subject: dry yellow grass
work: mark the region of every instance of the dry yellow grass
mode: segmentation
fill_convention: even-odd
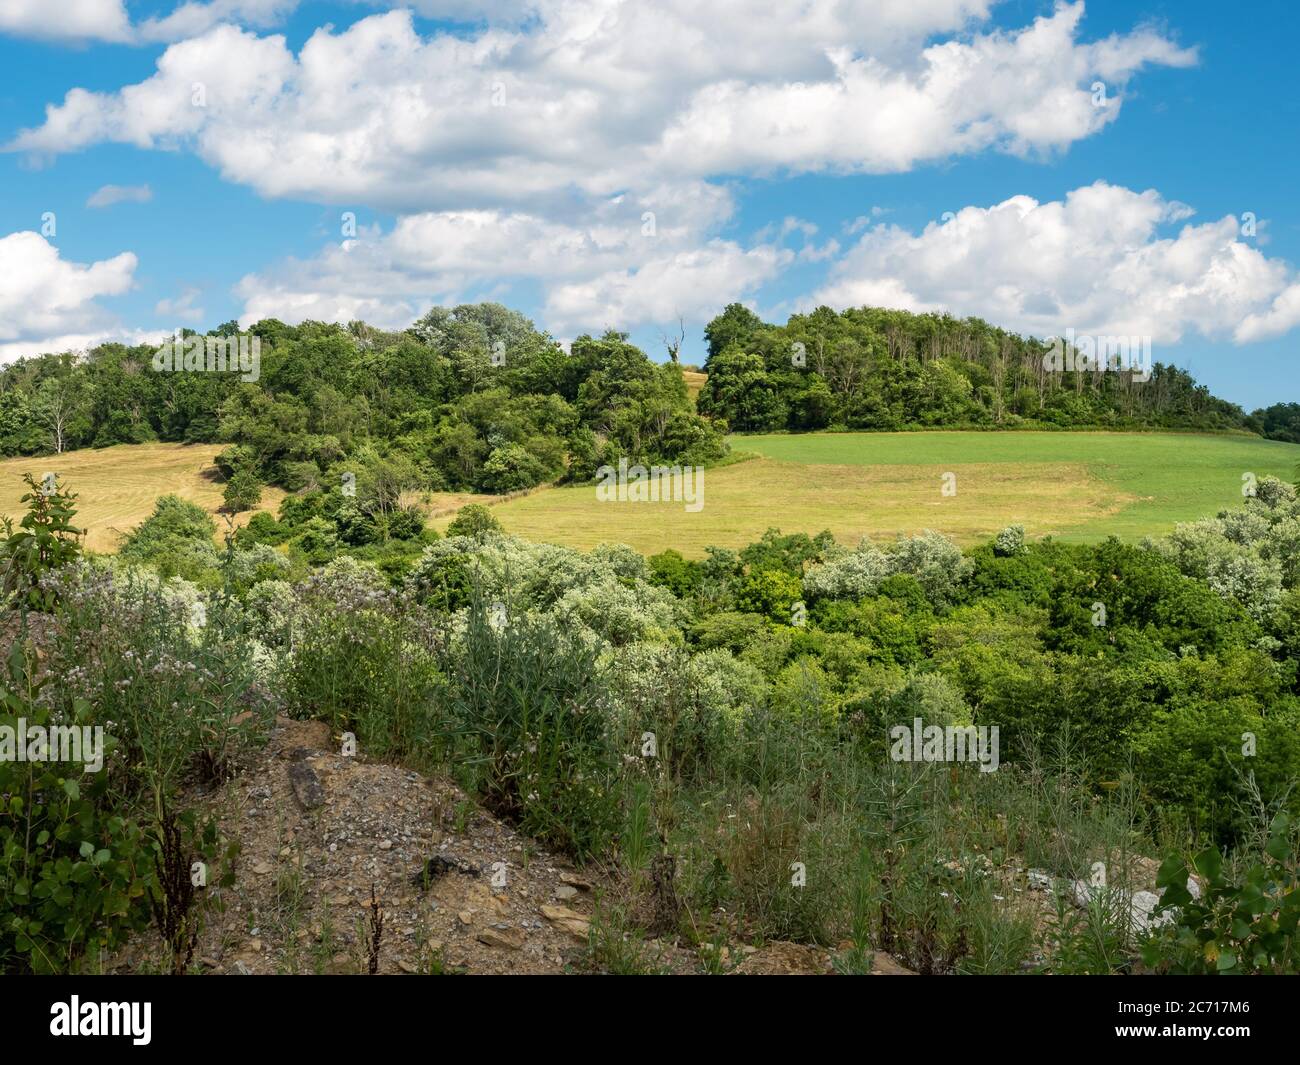
[[[673,547],[689,557],[701,557],[708,545],[738,548],[758,539],[768,527],[813,534],[828,528],[841,543],[852,544],[865,535],[877,540],[934,529],[964,545],[983,540],[1009,524],[1023,524],[1029,536],[1058,535],[1071,527],[1117,511],[1133,497],[1094,477],[1086,466],[1076,463],[983,463],[934,465],[813,465],[760,458],[706,471],[703,509],[688,513],[682,503],[598,502],[593,485],[543,490],[492,508],[509,534],[587,549],[603,541],[623,542],[648,555]],[[941,477],[946,471],[957,474],[957,495],[941,496]],[[433,521],[434,527],[445,530],[449,515]]]
[[[690,402],[694,405],[699,394],[703,386],[707,380],[707,374],[702,372],[683,370],[682,375],[685,381]]]
[[[77,524],[88,531],[84,544],[91,550],[106,552],[115,550],[122,535],[139,525],[152,513],[157,498],[170,493],[199,505],[215,515],[222,504],[223,483],[212,461],[222,446],[154,443],[79,450],[62,455],[0,460],[0,512],[18,520],[26,509],[20,498],[27,492],[21,476],[28,471],[39,479],[52,471],[79,497]],[[276,487],[264,489],[261,508],[275,513],[285,493]],[[242,526],[252,515],[248,511],[235,519]],[[218,536],[225,523],[218,515]]]

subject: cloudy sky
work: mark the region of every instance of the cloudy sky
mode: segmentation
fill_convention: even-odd
[[[1186,366],[1216,392],[1249,408],[1300,397],[1300,211],[1293,186],[1300,155],[1300,94],[1292,51],[1300,15],[1282,3],[938,0],[415,0],[403,7],[357,0],[4,0],[0,5],[0,358],[267,317],[408,324],[433,304],[493,298],[522,309],[560,339],[617,326],[660,356],[659,336],[686,322],[685,358],[702,360],[701,326],[728,302],[740,300],[773,321],[822,303],[948,310],[1040,336],[1075,333],[1150,335],[1156,358]]]

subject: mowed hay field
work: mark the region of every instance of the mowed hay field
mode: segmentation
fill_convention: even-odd
[[[1177,522],[1202,517],[1241,502],[1242,474],[1295,478],[1300,446],[1239,436],[1188,434],[934,432],[930,433],[735,436],[732,447],[754,457],[705,471],[703,509],[689,513],[682,502],[636,503],[599,502],[593,486],[542,489],[504,501],[466,493],[419,496],[435,528],[443,531],[460,505],[487,501],[507,531],[531,539],[588,548],[605,541],[623,542],[648,555],[670,547],[699,558],[709,545],[740,547],[757,539],[770,527],[813,534],[828,528],[845,544],[866,536],[879,540],[932,528],[965,545],[987,539],[1007,524],[1023,524],[1030,536],[1052,535],[1065,540],[1098,540],[1113,534],[1130,541],[1167,532]],[[56,472],[78,496],[78,524],[88,529],[87,546],[95,551],[114,551],[121,537],[148,517],[158,496],[175,493],[217,515],[224,487],[212,462],[219,445],[144,444],[0,461],[0,513],[18,519],[24,511],[22,474]],[[260,508],[275,513],[284,492],[266,488]],[[944,496],[941,491],[946,473],[955,474],[956,495]]]
[[[152,513],[157,497],[172,494],[201,505],[217,518],[219,538],[225,522],[217,512],[222,503],[223,483],[213,461],[222,445],[192,445],[154,443],[72,451],[64,454],[0,460],[0,512],[18,521],[26,509],[20,498],[28,492],[21,475],[31,472],[38,480],[48,472],[56,473],[68,489],[78,494],[76,525],[87,530],[85,545],[93,551],[110,552],[116,549],[123,534],[139,525]],[[285,494],[281,489],[267,487],[263,492],[261,508],[274,513]],[[236,525],[246,523],[252,512],[236,515]]]
[[[682,370],[682,375],[685,381],[689,400],[694,405],[707,379],[707,375],[703,372],[687,370]]]
[[[827,528],[846,544],[865,536],[880,540],[933,528],[965,545],[986,539],[1008,524],[1023,524],[1029,535],[1088,541],[1115,535],[1131,541],[1169,531],[1176,522],[1198,518],[1240,502],[1243,473],[1294,478],[1300,447],[1248,437],[1189,434],[935,432],[931,433],[774,435],[733,437],[732,446],[758,457],[706,471],[703,509],[690,514],[682,503],[598,502],[593,486],[546,489],[492,508],[507,531],[528,538],[588,548],[603,541],[619,541],[647,554],[673,547],[690,557],[701,557],[708,545],[739,547],[758,539],[768,527],[813,534]],[[945,473],[956,475],[956,495],[942,495]],[[450,519],[444,516],[432,524],[443,529]]]

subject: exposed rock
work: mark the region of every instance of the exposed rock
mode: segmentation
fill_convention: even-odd
[[[288,771],[289,780],[295,797],[304,811],[309,811],[320,807],[325,801],[325,790],[316,772],[304,757],[290,763]]]
[[[411,878],[411,882],[415,885],[422,888],[429,886],[432,882],[449,873],[454,872],[466,875],[478,875],[481,871],[479,866],[463,861],[454,859],[441,855],[436,855],[426,861],[423,865]]]
[[[563,906],[541,905],[540,910],[541,914],[555,926],[569,933],[579,939],[584,940],[588,937],[590,926],[590,920],[587,916]]]
[[[747,957],[735,968],[734,972],[741,975],[824,975],[833,972],[830,952],[815,947],[787,942],[776,942],[767,944]]]
[[[1052,877],[1046,871],[1039,869],[1029,869],[1026,874],[1027,882],[1030,889],[1036,891],[1047,891],[1051,889],[1052,885]]]
[[[1147,891],[1130,892],[1121,888],[1109,888],[1103,885],[1094,885],[1082,880],[1075,880],[1071,887],[1072,900],[1077,908],[1087,909],[1093,900],[1103,899],[1117,908],[1127,907],[1130,927],[1134,933],[1141,933],[1168,923],[1174,919],[1174,913],[1171,909],[1156,913],[1161,898],[1156,892]]]
[[[511,950],[520,950],[525,945],[525,933],[518,929],[502,929],[488,928],[478,932],[476,936],[477,941],[488,946]]]
[[[873,957],[871,975],[917,975],[913,971],[900,964],[890,955],[882,951],[875,951]]]

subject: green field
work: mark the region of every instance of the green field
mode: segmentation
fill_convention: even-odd
[[[507,531],[521,536],[586,548],[604,541],[621,541],[649,554],[671,547],[698,558],[708,545],[743,547],[773,525],[786,532],[831,530],[841,542],[852,543],[862,536],[883,539],[934,528],[964,545],[986,539],[1008,524],[1022,523],[1031,536],[1051,535],[1068,540],[1097,540],[1112,534],[1131,541],[1169,531],[1175,523],[1208,515],[1241,502],[1243,473],[1295,478],[1300,446],[1235,435],[1062,432],[933,432],[927,433],[778,435],[733,437],[732,447],[759,457],[706,472],[704,508],[691,514],[679,503],[600,503],[591,486],[543,490],[492,508]],[[956,474],[956,495],[942,495],[945,473]],[[449,518],[434,521],[442,529]]]
[[[1095,539],[1113,535],[1131,539],[1166,532],[1177,522],[1197,519],[1242,502],[1243,474],[1272,475],[1294,482],[1300,458],[1300,446],[1248,436],[1180,433],[1025,432],[1003,433],[929,432],[925,433],[776,435],[733,438],[733,445],[781,460],[815,464],[943,465],[959,472],[962,465],[976,463],[1062,462],[1086,466],[1089,476],[1129,498],[1117,513],[1095,516],[1063,536],[1069,539]]]
[[[603,541],[624,542],[647,554],[673,547],[696,558],[710,545],[743,547],[774,526],[786,532],[831,530],[842,543],[854,543],[864,535],[879,540],[933,528],[965,545],[986,539],[1008,524],[1022,523],[1031,536],[1093,541],[1112,534],[1131,540],[1167,532],[1176,522],[1195,519],[1240,502],[1243,473],[1295,478],[1300,446],[1238,436],[1185,434],[932,432],[928,433],[775,435],[732,437],[733,448],[754,457],[706,471],[703,509],[689,513],[682,503],[601,503],[591,486],[544,489],[492,506],[507,531],[527,538],[589,548]],[[0,461],[0,513],[21,514],[22,472],[58,471],[79,494],[80,523],[89,528],[89,547],[112,551],[120,535],[147,517],[157,496],[173,492],[216,511],[222,491],[210,461],[218,447],[147,444],[72,452],[64,456]],[[460,504],[492,498],[447,494],[423,499],[435,528],[444,529]],[[274,510],[283,492],[267,488],[262,507]],[[956,495],[941,492],[947,473],[955,474]]]

